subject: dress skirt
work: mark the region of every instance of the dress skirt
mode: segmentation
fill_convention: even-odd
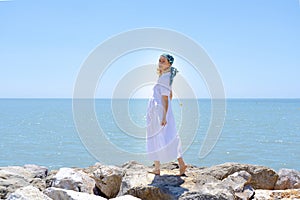
[[[163,109],[161,101],[161,98],[153,98],[148,101],[147,118],[147,150],[149,159],[154,161],[169,162],[181,157],[182,153],[181,142],[177,132],[176,127],[174,116],[172,110],[171,101],[168,97],[168,109],[166,117],[167,124],[164,126],[161,125],[163,113]]]

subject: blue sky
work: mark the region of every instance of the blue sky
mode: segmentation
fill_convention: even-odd
[[[149,27],[156,27],[170,29],[186,35],[191,38],[204,48],[215,64],[222,78],[227,98],[300,98],[300,37],[300,6],[298,0],[225,0],[163,1],[114,0],[106,1],[63,1],[53,0],[49,1],[13,0],[0,2],[0,98],[72,98],[76,78],[82,64],[92,50],[112,36],[122,32],[138,28]]]

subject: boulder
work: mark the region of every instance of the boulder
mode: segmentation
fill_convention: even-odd
[[[126,163],[122,166],[123,176],[118,196],[127,195],[131,195],[145,200],[149,199],[175,199],[177,193],[181,191],[181,194],[184,190],[183,188],[179,187],[183,182],[179,176],[173,175],[170,170],[162,169],[161,172],[161,176],[157,176],[147,172],[152,170],[152,168],[147,167],[134,161],[131,161]]]
[[[102,197],[91,194],[80,192],[79,192],[72,190],[67,190],[59,188],[50,187],[45,190],[44,193],[46,195],[52,199],[55,200],[89,200],[107,200],[107,199]]]
[[[276,200],[278,199],[283,200],[293,200],[300,199],[300,190],[298,189],[289,189],[287,190],[256,190],[255,193],[254,200],[271,200],[269,199]]]
[[[210,192],[206,191],[192,192],[187,192],[182,195],[177,199],[181,200],[235,200],[234,195],[227,191],[228,190],[223,189],[219,190],[218,188],[217,190],[209,191]]]
[[[254,197],[255,192],[251,185],[248,184],[251,182],[251,176],[248,172],[244,171],[238,171],[240,172],[236,172],[230,175],[226,178],[222,180],[221,187],[223,186],[224,187],[229,189],[231,188],[234,192],[236,199],[246,200],[251,199]]]
[[[105,195],[105,197],[109,198],[113,198],[116,197],[120,189],[122,178],[123,173],[121,168],[114,166],[106,166],[102,165],[93,172],[93,177],[96,183],[97,188],[99,189],[101,193]]]
[[[24,169],[28,171],[30,171],[31,175],[32,173],[33,178],[38,178],[43,179],[47,177],[48,173],[48,169],[46,167],[42,166],[35,165],[29,164],[31,165],[27,164],[29,165],[24,165]]]
[[[164,199],[168,200],[177,199],[233,199],[235,198],[233,190],[225,188],[221,185],[221,181],[209,175],[203,175],[199,174],[202,168],[193,167],[189,165],[185,176],[178,176],[178,164],[172,163],[162,165],[161,171],[161,175],[159,176],[148,173],[153,168],[146,167],[135,162],[129,162],[122,166],[124,171],[124,174],[119,195],[129,194],[139,198],[147,200],[158,199]]]
[[[53,176],[52,184],[51,186],[53,187],[60,188],[68,190],[73,190],[79,192],[83,192],[91,194],[95,193],[94,192],[95,184],[95,180],[87,175],[87,174],[80,170],[71,168],[60,168],[58,172]]]
[[[40,190],[32,186],[25,186],[27,187],[20,188],[16,190],[16,191],[12,193],[8,196],[7,200],[32,200],[36,199],[41,200],[50,200],[52,199],[42,193]]]
[[[17,190],[17,189],[31,185],[38,188],[38,189],[43,190],[46,188],[46,185],[44,177],[45,177],[48,171],[48,169],[44,167],[40,167],[35,165],[27,165],[23,167],[19,166],[16,166],[0,167],[0,198],[7,198],[7,196]]]
[[[278,178],[278,176],[276,172],[272,169],[267,167],[254,165],[245,164],[233,163],[226,163],[224,164],[218,165],[203,169],[200,173],[210,175],[220,180],[224,179],[235,172],[244,171],[248,172],[251,176],[251,180],[249,184],[251,184],[254,189],[267,189],[271,190],[274,189],[275,184]]]
[[[249,184],[251,180],[251,176],[248,172],[244,171],[238,171],[240,172],[236,172],[230,175],[226,178],[222,180],[221,184],[226,187],[228,188],[230,187],[232,188],[234,192],[243,192],[245,185]]]
[[[122,196],[110,199],[108,200],[142,200],[139,198],[135,197],[131,195],[126,195]]]
[[[292,189],[296,189],[300,188],[300,172],[292,169],[280,169],[278,173],[279,177],[275,185],[275,189],[278,190]]]

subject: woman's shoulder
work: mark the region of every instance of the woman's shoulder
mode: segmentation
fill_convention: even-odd
[[[171,74],[172,73],[168,72],[163,74],[158,78],[161,79],[169,79],[171,75]]]
[[[163,74],[159,77],[158,82],[159,83],[165,85],[169,85],[170,77],[170,72],[168,72]]]

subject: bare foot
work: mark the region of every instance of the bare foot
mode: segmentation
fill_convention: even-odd
[[[160,175],[160,169],[155,169],[151,171],[148,171],[148,173],[151,173],[156,175]]]
[[[187,165],[183,165],[185,166],[179,167],[179,176],[180,176],[184,175],[187,168]]]

